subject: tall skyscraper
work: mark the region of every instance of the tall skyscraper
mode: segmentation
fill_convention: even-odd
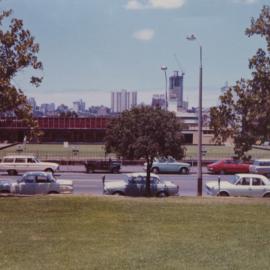
[[[128,110],[137,105],[137,91],[129,92],[127,90],[123,89],[124,90],[111,92],[111,111],[114,113],[119,113],[125,111],[123,110]]]
[[[173,75],[169,77],[169,95],[168,102],[170,107],[170,103],[175,105],[177,109],[178,110],[182,110],[180,109],[184,107],[183,96],[183,76],[184,74],[181,75],[180,76],[178,71],[174,71],[174,73]]]

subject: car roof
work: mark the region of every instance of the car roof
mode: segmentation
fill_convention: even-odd
[[[129,177],[136,177],[140,176],[145,177],[147,176],[147,173],[145,172],[139,172],[135,173],[131,173],[125,174]],[[152,176],[159,178],[160,177],[156,174],[152,173],[149,175]]]
[[[6,155],[8,156],[4,156],[4,158],[37,158],[33,155]]]
[[[23,174],[26,175],[45,175],[46,176],[50,174],[51,176],[52,174],[47,172],[41,171],[33,171],[31,172],[27,172]]]
[[[244,174],[240,173],[241,174],[236,174],[237,176],[244,177],[261,177],[267,179],[269,179],[263,175],[257,174],[252,174],[248,173]]]

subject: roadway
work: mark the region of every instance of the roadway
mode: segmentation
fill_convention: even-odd
[[[61,171],[55,174],[57,179],[66,179],[73,180],[74,190],[74,194],[81,195],[102,195],[102,178],[104,174],[107,182],[108,181],[118,180],[122,179],[121,174],[98,173],[89,174],[85,173],[85,170],[83,166],[61,166]],[[197,182],[196,167],[192,167],[190,175],[172,174],[161,174],[159,175],[162,180],[169,180],[180,186],[180,196],[195,196],[197,192]],[[135,172],[139,172],[143,171],[143,166],[123,166],[121,172],[122,174],[127,173]],[[219,176],[207,174],[205,167],[203,170],[203,192],[205,196],[204,186],[206,181],[217,180]],[[5,172],[1,172],[0,176],[0,180],[15,181],[21,177],[21,175],[15,176],[8,176]],[[221,180],[226,180],[230,178],[230,175],[221,175]]]

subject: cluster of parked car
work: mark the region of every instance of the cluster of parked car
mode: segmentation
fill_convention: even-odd
[[[73,182],[70,180],[57,180],[54,174],[59,170],[59,164],[51,162],[42,162],[32,155],[10,155],[3,158],[0,164],[0,171],[5,171],[10,175],[16,175],[22,172],[27,172],[14,183],[7,181],[0,181],[0,193],[23,194],[48,194],[73,193]],[[207,194],[217,196],[253,196],[270,197],[270,180],[266,177],[270,176],[270,160],[266,159],[261,159],[255,160],[252,164],[235,159],[223,159],[208,165],[207,166],[208,173],[221,174],[235,174],[230,181],[208,181],[205,186]],[[150,191],[151,195],[161,197],[175,195],[179,195],[179,186],[169,181],[162,181],[158,175],[160,173],[169,173],[190,174],[190,163],[180,162],[171,157],[155,158],[151,168],[150,183]],[[122,175],[124,179],[116,181],[103,181],[103,188],[104,194],[113,195],[142,196],[146,194],[146,172]],[[112,173],[119,173],[121,168],[121,161],[110,160],[87,160],[84,164],[87,173],[93,173],[99,171],[104,171]],[[144,163],[144,169],[146,170],[148,164]]]
[[[10,175],[16,175],[19,173],[23,173],[25,174],[14,183],[7,181],[0,181],[0,193],[19,194],[25,194],[29,195],[38,194],[54,194],[73,193],[73,182],[70,180],[57,180],[53,174],[59,170],[59,164],[50,162],[43,162],[39,160],[33,155],[10,155],[3,158],[0,164],[0,171],[6,171]]]

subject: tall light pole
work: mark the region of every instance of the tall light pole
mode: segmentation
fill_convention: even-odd
[[[167,91],[167,71],[166,73],[167,69],[167,66],[163,66],[165,65],[161,66],[161,70],[164,71],[165,77],[165,109],[167,112],[168,108],[168,104]]]
[[[200,61],[199,80],[199,92],[198,121],[198,152],[197,171],[197,194],[198,196],[202,196],[202,82],[203,78],[202,55],[202,48],[201,44],[199,44],[200,52]],[[198,41],[197,37],[193,34],[189,36],[187,36],[187,40],[192,41]]]

